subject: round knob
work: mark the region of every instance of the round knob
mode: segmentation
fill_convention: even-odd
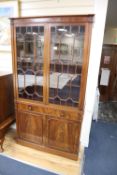
[[[64,113],[62,111],[60,115],[62,117],[64,117]]]
[[[29,110],[32,110],[32,106],[30,104],[28,107]]]

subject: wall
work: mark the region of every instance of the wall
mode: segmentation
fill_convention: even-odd
[[[95,92],[97,84],[98,73],[100,61],[102,44],[104,31],[106,13],[108,0],[79,0],[27,0],[20,0],[20,6],[21,10],[20,12],[21,16],[35,16],[52,15],[83,14],[95,14],[95,18],[94,22],[93,29],[91,44],[90,60],[89,67],[87,85],[86,95],[85,102],[85,110],[82,128],[81,135],[81,144],[88,147],[90,129],[91,125],[93,109],[94,102],[95,96]],[[8,65],[9,65],[9,71],[11,68],[11,64],[9,64],[10,63],[11,59],[11,55],[7,53],[0,53],[0,58],[5,59],[3,68],[4,67],[7,71]],[[7,65],[6,62],[7,59],[8,63]],[[1,70],[1,65],[0,68]]]
[[[19,0],[20,17],[21,16],[37,16],[52,15],[77,14],[89,14],[94,13],[94,1],[92,0],[83,0],[83,3],[82,0],[69,0],[69,2],[68,4],[68,0]],[[10,52],[4,53],[6,52],[0,52],[0,57],[1,61],[0,66],[0,70],[4,71],[6,70],[12,72],[11,54]],[[13,0],[15,1],[17,0]],[[4,1],[5,3],[5,0]]]
[[[75,14],[83,14],[92,13],[93,11],[94,4],[94,0],[68,0],[70,1],[66,0],[20,0],[21,8],[21,16],[29,16],[30,13],[32,15],[30,16],[41,15],[39,16],[48,15],[54,15]]]
[[[8,32],[8,36],[10,36],[10,24],[10,20],[5,18],[5,20],[1,20],[1,15],[0,18],[0,28],[4,27],[7,23],[8,21],[9,25],[9,28],[7,27],[6,26],[2,32],[0,32],[0,42],[1,40],[0,44],[0,71],[3,71],[12,72],[12,58],[10,50],[10,47],[8,46],[6,46],[3,44],[1,44],[3,41],[5,41],[6,38],[7,42],[8,45],[10,44],[10,37],[9,38],[5,37],[7,36],[3,34],[8,30],[9,34]],[[0,7],[15,7],[14,10],[13,14],[17,14],[16,15],[18,14],[18,10],[17,5],[18,4],[16,0],[12,1],[0,0]],[[7,14],[9,13],[7,10]],[[2,39],[4,38],[4,40]]]
[[[5,71],[12,72],[12,64],[11,59],[12,61],[11,53],[9,52],[4,53],[6,52],[0,52],[0,71]]]
[[[115,27],[107,27],[105,31],[104,38],[104,44],[117,44],[117,28]]]
[[[89,136],[91,124],[93,112],[94,107],[96,90],[97,86],[98,75],[100,63],[101,55],[103,40],[105,24],[108,1],[109,0],[95,0],[95,9],[94,7],[95,15],[95,20],[92,33],[91,45],[90,54],[90,58],[88,75],[87,86],[85,100],[85,109],[83,121],[82,127],[81,138],[81,143],[86,146],[88,146],[89,140]]]

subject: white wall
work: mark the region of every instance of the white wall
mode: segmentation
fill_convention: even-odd
[[[97,84],[98,72],[101,55],[101,50],[102,46],[104,29],[106,13],[107,5],[108,0],[56,0],[20,0],[21,16],[35,16],[52,15],[83,14],[95,14],[95,18],[94,22],[92,38],[91,43],[91,48],[90,59],[88,75],[87,85],[85,103],[85,111],[84,115],[82,128],[81,132],[81,136],[80,141],[81,139],[81,144],[88,147],[90,129],[91,125],[93,109],[95,94],[95,92]],[[6,64],[6,60],[4,61],[3,62],[3,66],[7,71],[8,67],[11,69],[11,55],[7,53],[0,53],[0,57],[3,61],[6,57],[8,62]],[[1,66],[0,64],[0,68],[1,70]]]
[[[21,2],[21,16],[29,16],[31,13],[31,16],[40,15],[38,16],[49,15],[62,15],[69,14],[67,15],[74,14],[89,14],[93,13],[94,5],[94,0],[20,0]]]
[[[8,71],[6,72],[12,72],[12,60],[11,62],[12,58],[10,50],[9,52],[10,48],[8,45],[7,47],[7,45],[5,46],[1,41],[0,43],[0,71],[6,71],[4,72]],[[15,7],[14,10],[14,12],[13,13],[17,15],[18,13],[18,5],[17,7],[18,1],[14,0],[15,1],[10,0],[9,2],[5,0],[1,0],[0,3],[0,7]],[[6,29],[6,32],[8,29],[8,33],[7,44],[9,45],[10,41],[9,32],[10,34],[10,22],[8,18],[9,28],[6,28],[5,26],[5,30],[1,33],[0,33],[2,36],[3,37]],[[2,23],[0,23],[3,28],[3,23],[6,27],[7,26],[6,23],[6,19],[4,23],[2,20]],[[2,38],[0,38],[1,39],[0,42],[1,40],[2,42]],[[1,17],[0,20],[1,22]]]
[[[89,14],[94,13],[94,0],[68,0],[70,1],[66,0],[19,0],[20,17],[21,16],[38,16],[55,15],[80,14]],[[1,52],[0,50],[0,70],[4,71],[8,70],[6,71],[12,72],[12,71],[11,52]],[[4,3],[1,3],[1,7],[2,5]],[[4,0],[5,3],[6,0]],[[18,0],[13,0],[16,1]]]
[[[12,62],[11,59],[12,61],[11,53],[9,52],[3,53],[5,52],[0,52],[0,71],[3,71],[12,72]]]
[[[81,137],[80,141],[81,140],[82,145],[87,146],[88,146],[89,141],[89,137],[91,124],[93,112],[95,96],[97,84],[99,67],[100,65],[101,53],[103,41],[104,31],[106,16],[108,1],[109,0],[95,0],[95,20],[93,28],[91,44],[90,57],[89,67],[88,76],[86,93],[85,102],[85,109],[83,121],[82,128]]]

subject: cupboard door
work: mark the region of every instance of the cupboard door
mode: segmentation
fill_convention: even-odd
[[[82,75],[83,55],[85,30],[85,26],[83,25],[70,25],[64,24],[66,25],[58,26],[52,26],[51,29],[51,45],[50,66],[50,72],[49,93],[49,102],[52,103],[60,105],[71,106],[77,107],[79,103],[80,89]]]
[[[44,66],[43,62],[44,58],[44,26],[19,26],[21,27],[16,27],[16,54],[17,70],[18,90],[18,97],[28,99],[40,101],[43,101],[43,86]]]
[[[26,112],[18,111],[17,116],[17,125],[19,138],[23,139],[27,141],[31,141],[30,142],[42,144],[43,142],[43,116],[39,114],[37,115],[30,113]]]
[[[48,116],[47,119],[47,132],[46,130],[47,138],[47,146],[55,149],[67,152],[76,153],[78,152],[78,146],[80,130],[80,123],[78,122],[68,121],[63,119],[59,119],[52,117]]]

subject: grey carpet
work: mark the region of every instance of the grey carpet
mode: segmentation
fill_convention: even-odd
[[[22,163],[13,159],[9,158],[5,156],[0,155],[0,175],[59,175],[55,173],[54,173],[38,168],[28,165],[24,163]]]
[[[85,151],[85,157],[84,170],[84,174],[87,175],[117,175],[117,123],[98,122],[93,122],[91,131],[89,149],[88,147]]]

